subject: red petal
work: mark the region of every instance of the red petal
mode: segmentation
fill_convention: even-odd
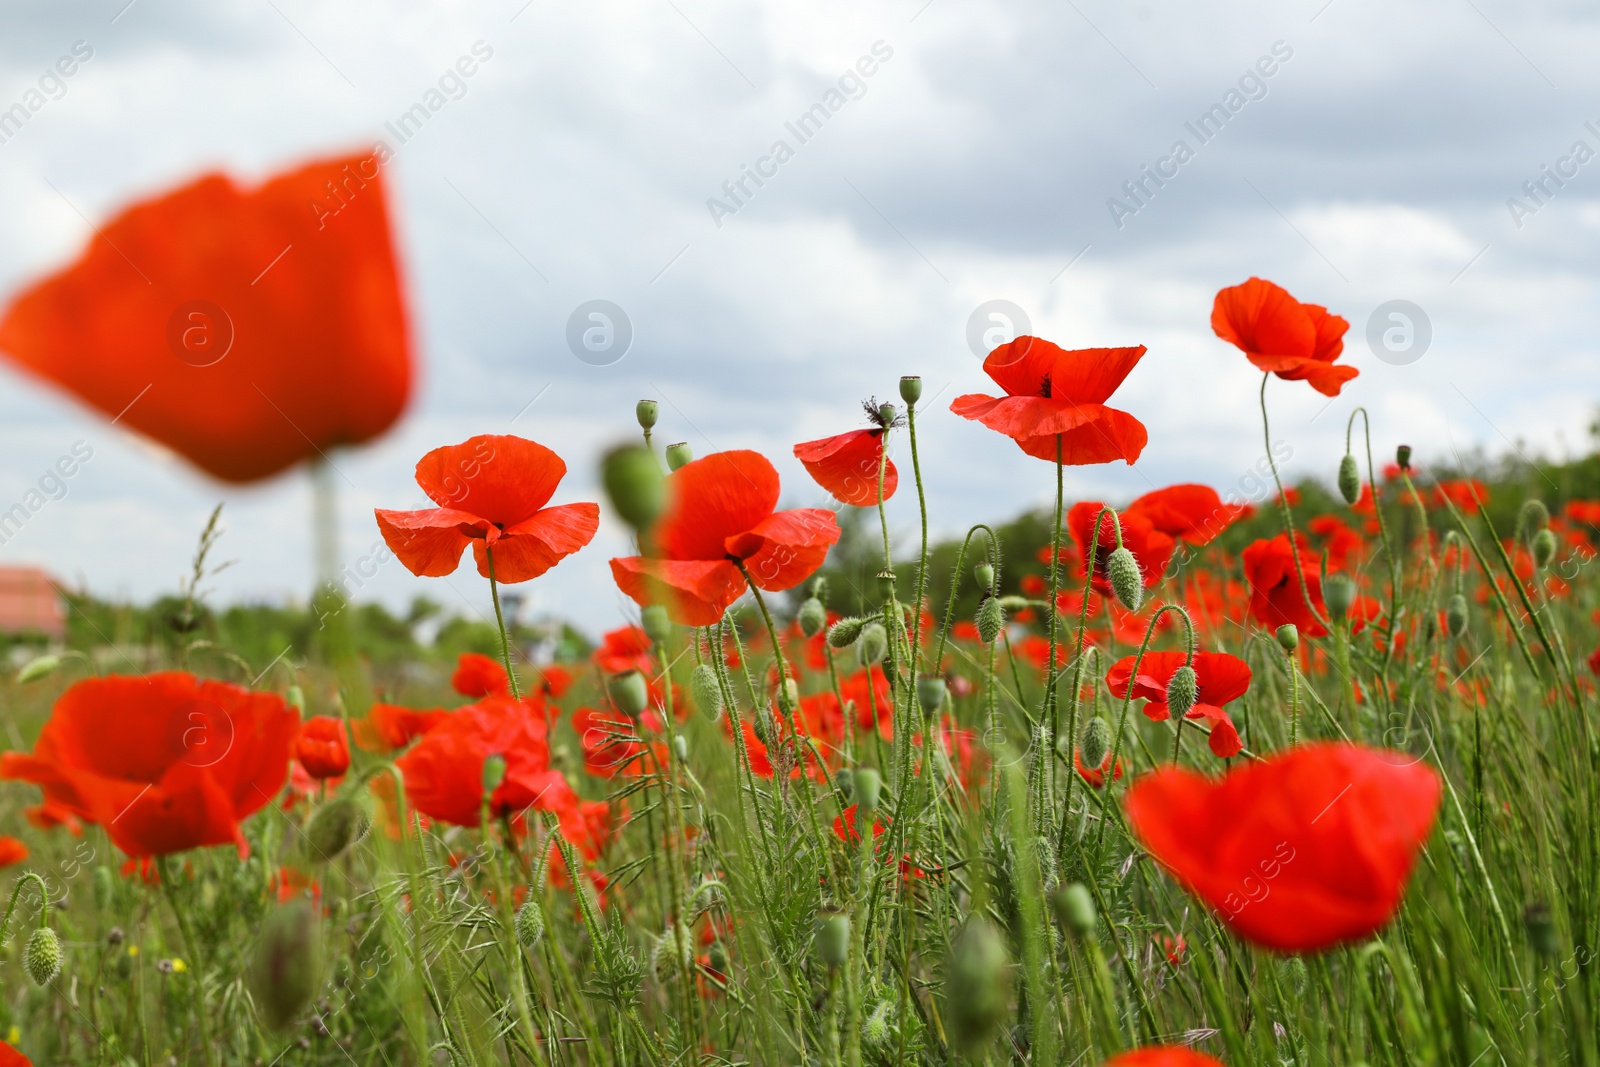
[[[1188,483],[1175,485],[1144,494],[1129,505],[1123,514],[1136,513],[1150,521],[1154,528],[1176,538],[1182,538],[1198,545],[1206,544],[1233,523],[1244,509],[1240,506],[1225,504],[1216,490],[1204,485]]]
[[[833,513],[825,509],[794,509],[773,514],[748,532],[729,538],[726,544],[727,552],[743,559],[754,583],[765,590],[784,590],[798,584],[817,570],[823,563],[830,547],[839,540],[840,532]]]
[[[985,360],[984,369],[1011,396],[1048,397],[1081,403],[1102,404],[1110,397],[1146,352],[1145,346],[1067,350],[1037,337],[1023,336],[993,350]]]
[[[893,462],[883,459],[883,432],[879,430],[857,430],[835,436],[796,445],[793,451],[815,480],[841,502],[857,506],[875,506],[877,502],[881,459],[884,501],[892,497],[898,485],[898,474]]]
[[[418,576],[441,577],[453,573],[459,565],[462,552],[471,539],[482,538],[489,525],[484,520],[464,512],[442,508],[416,511],[399,511],[375,509],[377,524],[388,547],[411,572]]]
[[[642,607],[655,603],[664,605],[673,619],[681,625],[704,626],[718,622],[727,608],[746,591],[746,583],[736,567],[725,559],[707,560],[657,560],[637,557],[611,559],[613,576],[619,588]]]
[[[774,512],[780,493],[778,472],[766,458],[753,451],[739,450],[712,454],[687,464],[667,477],[669,509],[654,531],[657,548],[671,560],[724,560],[726,538],[748,531]]]
[[[426,454],[416,465],[416,480],[427,495],[442,508],[468,512],[506,528],[532,518],[549,500],[566,472],[566,465],[553,451],[535,442],[512,435],[478,435],[460,444],[438,448]]]
[[[1211,322],[1216,336],[1237,346],[1253,358],[1283,356],[1310,358],[1316,351],[1317,325],[1302,305],[1283,288],[1254,276],[1243,284],[1219,290],[1215,298]]]
[[[493,546],[496,580],[503,583],[523,582],[543,574],[562,559],[588,544],[598,529],[599,509],[595,503],[576,503],[545,508],[530,518],[505,529]],[[480,575],[488,577],[486,541],[472,543]]]

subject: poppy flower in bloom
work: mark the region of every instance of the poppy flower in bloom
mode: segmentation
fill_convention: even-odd
[[[1149,437],[1143,424],[1129,413],[1106,406],[1106,402],[1146,352],[1145,346],[1066,350],[1037,337],[1022,336],[991,351],[984,363],[984,371],[1008,394],[999,398],[980,394],[964,394],[953,401],[949,410],[1012,438],[1028,455],[1069,465],[1099,464],[1121,459],[1131,465],[1138,459]]]
[[[1103,758],[1099,766],[1091,768],[1083,764],[1081,750],[1074,749],[1074,766],[1081,778],[1092,788],[1099,789],[1105,785],[1109,771],[1113,780],[1120,780],[1123,776],[1127,762],[1118,757],[1114,773],[1111,768],[1112,754],[1108,752]]]
[[[1215,335],[1241,349],[1258,369],[1287,380],[1305,380],[1325,396],[1338,396],[1344,383],[1359,375],[1357,368],[1335,364],[1343,349],[1343,337],[1350,323],[1321,306],[1301,303],[1281,287],[1254,276],[1242,284],[1220,290],[1215,299],[1211,321]]]
[[[377,522],[386,543],[406,567],[418,576],[441,577],[456,571],[464,548],[471,543],[480,574],[489,578],[488,551],[493,550],[495,579],[506,584],[526,581],[538,576],[590,542],[598,527],[599,508],[594,502],[546,506],[566,472],[566,465],[554,452],[535,442],[511,435],[478,435],[458,445],[441,447],[426,454],[416,466],[415,479],[437,508],[412,511],[376,509]]]
[[[1198,545],[1207,544],[1245,513],[1246,505],[1225,504],[1216,490],[1204,485],[1185,483],[1156,490],[1135,499],[1122,513],[1136,515],[1148,521],[1155,530],[1170,537]]]
[[[654,660],[650,653],[652,642],[640,626],[629,625],[605,633],[600,644],[591,655],[592,662],[606,675],[625,673],[634,669],[649,677],[655,673]]]
[[[1211,728],[1209,743],[1212,752],[1220,758],[1230,758],[1241,752],[1242,744],[1229,715],[1223,705],[1244,695],[1249,688],[1253,672],[1243,659],[1226,653],[1196,652],[1191,665],[1195,673],[1197,685],[1196,701],[1185,718],[1206,720]],[[1140,660],[1138,675],[1131,678],[1136,657],[1126,657],[1114,664],[1105,676],[1108,689],[1118,698],[1127,698],[1131,681],[1133,698],[1145,699],[1144,714],[1153,721],[1165,721],[1171,717],[1167,702],[1167,685],[1187,658],[1183,651],[1147,651]]]
[[[1302,537],[1298,539],[1299,568],[1310,596],[1309,606],[1295,569],[1295,552],[1285,533],[1268,540],[1257,540],[1243,550],[1241,556],[1246,580],[1251,589],[1249,610],[1252,617],[1265,628],[1273,629],[1292,622],[1303,636],[1324,636],[1327,632],[1314,612],[1326,614],[1321,588],[1321,578],[1314,554]]]
[[[871,429],[860,429],[795,445],[793,452],[816,482],[843,503],[863,507],[874,506],[879,503],[878,491],[881,465],[883,500],[891,498],[898,487],[898,473],[893,463],[884,457],[885,428],[881,424]],[[869,406],[869,417],[882,422],[876,408]]]
[[[1104,1067],[1224,1067],[1221,1061],[1183,1046],[1149,1046],[1118,1055],[1105,1062]]]
[[[490,657],[479,653],[465,652],[460,655],[451,679],[452,688],[459,694],[474,698],[508,694],[510,690],[509,676],[501,663]]]
[[[1593,526],[1600,526],[1600,501],[1572,500],[1565,505],[1564,512],[1567,518],[1573,522]]]
[[[1344,571],[1350,569],[1351,565],[1365,548],[1365,539],[1338,517],[1331,514],[1312,517],[1308,524],[1312,533],[1325,540],[1328,559],[1329,571]]]
[[[1438,482],[1428,495],[1429,505],[1436,507],[1444,507],[1447,501],[1460,509],[1469,510],[1476,509],[1480,503],[1487,504],[1489,500],[1489,493],[1484,483],[1475,479],[1460,479]]]
[[[443,709],[415,709],[384,703],[374,703],[366,717],[353,723],[356,740],[365,749],[379,751],[403,748],[435,726],[449,718],[451,713]]]
[[[320,780],[341,777],[349,769],[350,757],[344,724],[340,719],[329,716],[317,716],[306,721],[301,727],[294,749],[296,759],[312,778]]]
[[[33,782],[42,788],[46,803],[85,821],[101,824],[118,847],[132,857],[158,856],[210,845],[235,843],[243,856],[248,850],[238,823],[271,801],[287,780],[291,749],[299,726],[296,714],[280,696],[175,672],[160,672],[141,677],[111,676],[86,679],[71,686],[58,699],[31,755],[8,751],[0,757],[0,778]]]
[[[406,405],[412,374],[411,345],[377,158],[369,156],[319,162],[274,178],[256,190],[242,190],[222,174],[211,174],[169,194],[138,204],[96,227],[96,236],[76,262],[17,296],[0,323],[0,348],[34,374],[72,392],[86,404],[176,451],[213,476],[236,483],[263,479],[336,446],[366,441],[387,431]]]
[[[505,759],[504,778],[489,799],[489,818],[518,814],[531,807],[558,813],[577,799],[561,772],[550,769],[546,719],[534,701],[492,696],[456,710],[422,736],[419,742],[395,762],[404,776],[407,803],[431,818],[461,826],[478,827],[483,803],[483,764],[491,754]]]
[[[675,621],[684,625],[702,626],[714,624],[747,587],[739,563],[761,589],[773,591],[794,587],[816,571],[841,534],[832,511],[813,508],[775,511],[780,495],[779,473],[766,458],[752,451],[739,450],[712,454],[684,465],[666,478],[669,507],[647,537],[658,556],[614,558],[610,563],[616,584],[640,606],[661,601]]]
[[[0,1067],[33,1067],[31,1060],[9,1044],[0,1041]]]
[[[1144,775],[1132,785],[1125,802],[1130,825],[1141,843],[1188,891],[1196,895],[1235,932],[1254,943],[1283,952],[1315,951],[1372,935],[1394,917],[1418,853],[1431,832],[1440,798],[1440,776],[1408,754],[1340,743],[1319,743],[1292,748],[1213,778],[1172,766]]]
[[[573,712],[571,721],[583,751],[585,770],[596,777],[611,778],[619,774],[634,776],[648,773],[655,768],[644,757],[647,752],[655,756],[656,766],[664,765],[668,759],[665,746],[659,743],[647,747],[645,741],[639,740],[640,727],[622,713],[581,707]]]
[[[1113,595],[1107,570],[1107,561],[1117,546],[1117,525],[1120,520],[1123,547],[1127,548],[1138,562],[1144,585],[1150,587],[1160,582],[1177,544],[1172,536],[1155,528],[1150,519],[1141,514],[1121,513],[1116,520],[1106,514],[1099,524],[1092,588],[1108,598]],[[1067,526],[1077,544],[1081,559],[1078,569],[1079,577],[1086,576],[1090,544],[1095,538],[1095,520],[1104,505],[1096,500],[1075,503],[1068,511]]]
[[[10,866],[26,861],[30,853],[28,848],[24,842],[12,836],[0,836],[0,867]]]

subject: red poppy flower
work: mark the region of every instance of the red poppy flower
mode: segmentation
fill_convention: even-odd
[[[541,685],[546,695],[557,700],[568,691],[574,682],[574,677],[571,671],[564,667],[556,664],[552,664],[543,668],[540,673]]]
[[[1081,778],[1092,788],[1099,789],[1105,785],[1109,771],[1113,780],[1120,780],[1123,776],[1127,761],[1118,758],[1114,772],[1111,767],[1112,754],[1108,752],[1097,767],[1090,768],[1083,763],[1081,750],[1074,749],[1074,766]]]
[[[1244,659],[1226,653],[1196,652],[1192,662],[1197,684],[1196,703],[1185,717],[1191,719],[1204,719],[1210,726],[1209,747],[1219,758],[1231,758],[1241,751],[1242,743],[1229,715],[1223,705],[1244,695],[1248,690],[1253,674]],[[1154,651],[1145,653],[1139,661],[1139,674],[1132,679],[1133,697],[1145,699],[1144,714],[1153,721],[1164,721],[1170,718],[1166,689],[1172,677],[1187,659],[1183,651]],[[1136,657],[1128,656],[1114,664],[1106,675],[1107,689],[1119,698],[1126,698]]]
[[[591,655],[592,662],[605,674],[610,675],[636,670],[650,678],[656,673],[654,660],[650,653],[652,643],[642,627],[629,625],[604,633],[601,644]]]
[[[181,454],[217,478],[241,483],[265,478],[337,445],[364,442],[388,430],[405,406],[410,387],[412,356],[403,296],[390,238],[383,184],[376,159],[363,157],[314,163],[247,192],[214,173],[163,197],[135,205],[96,228],[96,236],[75,263],[16,297],[0,326],[0,347],[31,372],[73,393],[82,401]],[[318,218],[317,204],[338,208]]]
[[[862,507],[875,506],[878,502],[880,463],[882,467],[883,500],[892,497],[898,485],[898,473],[892,461],[884,459],[884,429],[880,428],[860,429],[794,446],[793,452],[817,483],[843,503]]]
[[[1436,507],[1444,507],[1447,500],[1462,510],[1475,510],[1480,503],[1487,504],[1489,500],[1489,493],[1485,484],[1476,479],[1459,479],[1439,482],[1432,489],[1428,496],[1430,505]]]
[[[853,804],[843,809],[842,814],[833,820],[832,829],[836,837],[848,844],[858,844],[861,839],[861,834],[857,827],[857,819],[858,805]],[[887,828],[887,824],[882,816],[875,815],[873,821],[873,835],[874,841],[884,833]]]
[[[1207,544],[1244,514],[1246,505],[1225,504],[1215,489],[1199,484],[1179,484],[1150,492],[1134,500],[1122,514],[1135,514],[1149,521],[1154,529],[1171,537],[1197,545]]]
[[[415,709],[384,703],[374,703],[365,718],[353,724],[356,741],[362,748],[372,751],[392,750],[402,748],[448,718],[451,713],[443,709]]]
[[[316,716],[303,723],[295,744],[295,757],[313,779],[322,780],[341,777],[349,769],[350,757],[344,724],[340,719],[329,716]]]
[[[611,778],[619,774],[636,776],[648,773],[668,760],[665,747],[658,743],[648,747],[642,740],[627,740],[639,736],[639,726],[622,713],[614,710],[604,711],[581,707],[573,712],[571,721],[583,751],[585,770],[596,777]],[[654,766],[643,756],[652,751],[657,761]]]
[[[1303,636],[1324,636],[1327,632],[1311,609],[1325,615],[1320,576],[1315,555],[1302,537],[1297,537],[1299,564],[1312,602],[1309,606],[1295,570],[1295,554],[1286,535],[1280,534],[1269,540],[1257,540],[1243,550],[1241,555],[1246,581],[1251,587],[1250,614],[1261,625],[1273,630],[1286,623],[1293,623]]]
[[[24,842],[12,836],[0,836],[0,867],[6,867],[25,862],[30,854],[28,848]]]
[[[1587,665],[1592,673],[1600,677],[1600,648],[1597,648],[1586,660]]]
[[[1104,405],[1145,353],[1145,347],[1066,350],[1037,337],[1023,336],[993,350],[985,360],[984,371],[1008,394],[998,398],[980,394],[966,394],[953,400],[950,411],[1011,437],[1028,455],[1073,466],[1124,460],[1131,465],[1137,460],[1149,436],[1144,425],[1130,414]]]
[[[1157,529],[1148,517],[1139,513],[1123,513],[1119,515],[1123,544],[1138,562],[1145,587],[1151,587],[1161,580],[1176,546],[1172,536]],[[1086,576],[1090,542],[1095,534],[1095,521],[1103,506],[1099,501],[1085,501],[1074,504],[1068,511],[1067,525],[1077,545],[1080,556],[1079,577]],[[1092,589],[1109,598],[1113,593],[1106,568],[1108,559],[1117,546],[1117,523],[1107,514],[1099,524]]]
[[[1564,510],[1565,514],[1570,521],[1593,526],[1600,526],[1600,501],[1571,500],[1567,503]]]
[[[1325,307],[1300,303],[1281,287],[1254,276],[1241,285],[1221,289],[1215,299],[1211,322],[1216,336],[1239,347],[1257,368],[1287,380],[1305,380],[1325,396],[1338,396],[1344,383],[1358,376],[1357,368],[1335,364],[1343,349],[1343,337],[1350,324],[1342,317],[1330,314]]]
[[[114,843],[131,857],[159,856],[203,846],[234,843],[242,855],[249,851],[238,823],[272,800],[287,779],[290,753],[299,724],[293,710],[275,693],[257,692],[180,672],[161,672],[142,677],[110,676],[82,680],[65,691],[57,701],[31,755],[7,751],[0,759],[0,778],[26,780],[41,786],[47,804],[104,827]]]
[[[781,590],[796,586],[820,567],[840,533],[833,513],[825,509],[775,510],[780,494],[779,474],[768,460],[757,453],[743,450],[717,453],[690,462],[667,477],[669,508],[653,529],[650,538],[659,556],[615,558],[610,562],[616,584],[640,606],[661,601],[675,621],[683,625],[710,626],[746,591],[746,582],[735,562],[742,563],[760,589]]]
[[[0,1041],[0,1067],[33,1067],[32,1061],[9,1044]]]
[[[577,799],[562,773],[550,769],[545,715],[534,700],[492,696],[456,710],[422,736],[418,743],[395,762],[404,776],[408,803],[430,818],[463,826],[478,827],[483,801],[483,764],[491,754],[505,759],[504,779],[489,798],[490,819],[519,814],[530,808],[558,812]]]
[[[1217,780],[1171,766],[1140,777],[1127,793],[1126,809],[1132,829],[1147,850],[1240,937],[1282,952],[1316,951],[1373,934],[1393,918],[1419,850],[1431,831],[1440,798],[1440,779],[1432,769],[1405,754],[1347,744],[1325,743],[1297,747],[1239,767]]]
[[[461,654],[451,680],[452,687],[457,693],[474,698],[509,694],[510,682],[507,672],[499,661],[479,653],[466,652]]]
[[[1102,1067],[1224,1067],[1221,1061],[1183,1046],[1149,1046],[1118,1055],[1107,1061]]]
[[[1328,570],[1333,571],[1346,571],[1365,549],[1365,540],[1339,517],[1332,515],[1320,515],[1312,518],[1308,524],[1312,533],[1325,540],[1328,559]]]

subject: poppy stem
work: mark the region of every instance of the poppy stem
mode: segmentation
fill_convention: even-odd
[[[918,674],[920,673],[922,661],[921,628],[923,602],[926,591],[926,575],[928,563],[928,521],[924,485],[921,475],[915,427],[915,403],[909,403],[906,408],[909,442],[919,507],[921,535],[915,611],[913,629],[913,654]],[[938,671],[938,662],[935,660],[934,669]]]
[[[1306,605],[1315,620],[1327,630],[1333,629],[1328,620],[1313,603],[1300,559],[1291,510],[1273,455],[1265,393],[1271,373],[1264,373],[1259,395],[1266,449],[1265,453],[1277,487],[1295,572]]]
[[[1047,613],[1050,622],[1049,649],[1045,676],[1047,680],[1044,711],[1048,714],[1050,724],[1049,751],[1046,755],[1050,762],[1052,794],[1055,778],[1055,761],[1052,756],[1060,731],[1059,703],[1057,693],[1059,679],[1056,664],[1058,645],[1061,530],[1063,517],[1064,489],[1063,440],[1058,433],[1055,439],[1055,500],[1052,533],[1050,572],[1050,598]],[[1074,676],[1073,710],[1075,719],[1078,676]],[[1069,791],[1071,787],[1071,779],[1069,775]]]
[[[501,638],[503,663],[506,670],[513,698],[520,700],[520,690],[517,679],[509,654],[509,638],[504,619],[495,573],[493,550],[486,543],[485,554],[489,582],[498,629]]]
[[[20,876],[14,886],[10,901],[3,919],[0,919],[0,944],[4,944],[9,928],[9,924],[18,899],[24,885],[31,881],[37,883],[41,897],[40,927],[46,925],[49,909],[49,896],[48,885],[41,876],[34,872],[28,870]]]

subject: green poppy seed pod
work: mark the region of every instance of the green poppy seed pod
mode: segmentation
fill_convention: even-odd
[[[1398,466],[1404,471],[1409,471],[1412,452],[1411,446],[1404,444],[1400,444],[1396,450],[1396,461]]]
[[[836,969],[844,965],[848,958],[850,938],[850,920],[847,914],[828,914],[823,917],[817,930],[817,944],[819,957],[825,965],[831,969]]]
[[[858,812],[864,815],[877,809],[881,795],[882,779],[878,771],[872,768],[857,768],[854,773],[854,790],[858,806]]]
[[[993,566],[985,560],[975,565],[973,569],[973,576],[981,592],[988,594],[994,592],[995,574]]]
[[[821,600],[813,596],[802,602],[797,613],[797,619],[802,633],[805,637],[810,638],[821,632],[827,626],[827,611]]]
[[[24,954],[25,968],[31,980],[40,987],[48,986],[60,972],[62,961],[62,948],[56,932],[51,927],[40,927],[34,931],[25,945]]]
[[[916,689],[919,706],[925,715],[934,715],[944,706],[948,693],[948,687],[944,678],[939,676],[928,676],[917,679]]]
[[[318,862],[331,861],[364,838],[371,828],[373,815],[370,793],[364,788],[353,791],[342,791],[314,813],[304,832],[304,851],[309,859]]]
[[[640,400],[636,406],[636,417],[641,429],[648,432],[655,426],[658,418],[658,402],[653,400]]]
[[[665,645],[670,637],[672,630],[671,620],[665,607],[653,604],[641,609],[641,627],[653,644],[659,647]]]
[[[1470,617],[1468,602],[1463,594],[1455,593],[1449,600],[1446,611],[1446,625],[1449,636],[1454,639],[1460,639],[1467,631]]]
[[[868,620],[861,618],[846,618],[834,623],[828,632],[828,643],[835,648],[843,648],[854,644]]]
[[[673,749],[680,761],[687,761],[689,751],[688,742],[686,737],[683,733],[678,733],[673,736]]]
[[[711,665],[703,663],[693,668],[690,675],[690,694],[693,707],[713,722],[720,721],[723,710],[722,693],[715,670]]]
[[[945,969],[945,1015],[949,1035],[958,1049],[971,1056],[988,1044],[1005,1014],[1009,998],[1008,979],[1009,961],[1002,937],[989,920],[975,914],[968,921],[952,945]]]
[[[535,949],[542,938],[545,930],[545,922],[541,907],[531,895],[529,899],[516,910],[514,917],[514,930],[518,943],[525,949]]]
[[[1277,628],[1275,635],[1277,642],[1285,653],[1292,654],[1296,651],[1299,643],[1298,628],[1292,623],[1286,623]]]
[[[646,708],[648,701],[648,687],[644,677],[638,670],[631,670],[609,677],[606,683],[607,691],[617,709],[631,717],[637,718]]]
[[[1355,505],[1360,498],[1360,475],[1356,459],[1352,454],[1346,453],[1341,460],[1338,470],[1337,483],[1340,494],[1348,505]]]
[[[687,442],[678,442],[667,446],[665,453],[667,462],[670,470],[675,471],[693,460],[693,450]]]
[[[1110,754],[1111,731],[1108,723],[1103,717],[1096,716],[1088,719],[1081,732],[1079,747],[1080,758],[1084,766],[1092,769],[1101,767]]]
[[[902,376],[900,380],[899,389],[902,400],[908,405],[915,406],[922,394],[922,379],[918,376]]]
[[[1000,598],[989,596],[982,601],[976,615],[975,622],[980,638],[984,644],[991,644],[997,639],[1004,624],[1004,613],[1001,607]]]
[[[876,581],[880,595],[884,601],[892,599],[895,591],[896,577],[892,570],[885,569],[880,571],[876,575]]]
[[[870,1047],[877,1048],[885,1045],[889,1037],[889,1025],[888,1016],[892,1006],[890,1001],[884,1000],[879,1002],[862,1025],[862,1036],[864,1043]]]
[[[286,702],[300,715],[304,715],[306,705],[304,695],[300,685],[291,685],[286,689],[285,698]]]
[[[1076,882],[1062,888],[1051,896],[1051,905],[1059,921],[1068,929],[1082,937],[1092,936],[1097,926],[1097,910],[1091,893],[1085,885]]]
[[[892,424],[898,416],[898,411],[892,403],[882,403],[878,409],[878,417],[884,427]]]
[[[60,657],[53,655],[44,655],[35,658],[22,667],[17,676],[17,682],[22,683],[28,683],[48,676],[58,668],[61,662]]]
[[[611,505],[625,521],[637,531],[652,525],[665,506],[665,483],[655,457],[649,449],[641,445],[625,445],[612,450],[602,460],[602,480]]]
[[[870,622],[863,627],[856,647],[858,659],[861,666],[868,667],[882,662],[887,657],[888,641],[887,633],[882,623]]]
[[[712,970],[724,975],[727,971],[728,961],[727,951],[722,941],[718,939],[713,941],[708,950],[708,964]]]
[[[1330,616],[1336,621],[1343,621],[1348,615],[1350,609],[1354,603],[1357,591],[1354,581],[1345,574],[1328,575],[1323,587],[1324,598]]]
[[[1532,538],[1530,545],[1530,549],[1536,568],[1543,569],[1550,563],[1557,551],[1558,543],[1555,533],[1549,527],[1538,531]]]
[[[1530,905],[1524,910],[1523,919],[1525,928],[1530,944],[1537,954],[1548,959],[1556,956],[1559,951],[1558,935],[1550,908],[1544,903],[1537,902]]]
[[[1123,546],[1112,551],[1106,561],[1106,573],[1115,596],[1128,611],[1135,612],[1139,609],[1143,595],[1142,577],[1138,563],[1130,550]]]
[[[1186,715],[1195,706],[1198,696],[1198,687],[1196,673],[1192,665],[1184,664],[1177,669],[1170,678],[1166,688],[1166,699],[1170,713],[1175,717],[1180,718]]]
[[[507,771],[507,761],[503,754],[492,753],[484,758],[481,769],[481,782],[484,798],[490,797],[505,780]]]
[[[279,1030],[293,1022],[311,1000],[320,985],[320,941],[317,935],[316,913],[310,900],[298,899],[279,907],[267,916],[250,962],[247,977],[256,1004],[269,1028]]]
[[[1536,498],[1529,498],[1523,504],[1519,513],[1518,525],[1523,534],[1530,537],[1549,526],[1550,517],[1548,509],[1542,501]]]

